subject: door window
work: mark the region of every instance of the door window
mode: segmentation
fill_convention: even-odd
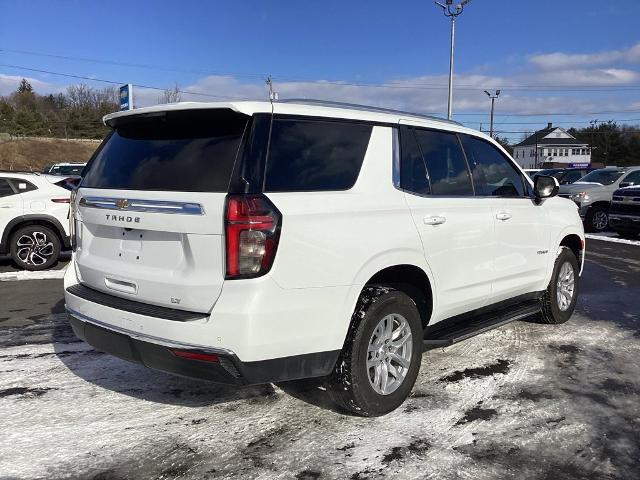
[[[0,178],[0,198],[7,197],[16,194],[16,193],[11,186],[7,180],[3,178]]]
[[[431,195],[441,195],[450,196],[473,195],[473,188],[469,171],[461,146],[456,134],[442,131],[416,129],[412,129],[424,160],[431,191]]]
[[[467,135],[461,135],[462,142],[472,171],[476,195],[481,196],[520,197],[525,195],[524,180],[515,168],[499,150],[488,142],[478,138]]]
[[[427,172],[424,160],[417,143],[413,131],[405,127],[401,127],[400,132],[400,147],[401,153],[400,176],[400,187],[404,190],[423,195],[427,195],[431,193]]]

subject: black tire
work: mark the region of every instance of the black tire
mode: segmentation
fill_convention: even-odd
[[[640,233],[640,232],[629,230],[620,230],[616,229],[615,232],[621,237],[627,239],[636,239]]]
[[[56,264],[60,255],[61,245],[60,240],[57,234],[49,228],[41,225],[29,225],[18,229],[11,237],[10,244],[10,253],[14,262],[18,267],[26,270],[37,271],[48,269]]]
[[[588,232],[597,233],[605,231],[608,227],[609,223],[608,213],[608,209],[603,206],[596,205],[588,209],[585,218],[584,225],[585,223],[585,228]],[[606,218],[606,222],[602,222],[602,218]]]
[[[558,256],[555,263],[552,276],[550,283],[541,300],[542,313],[541,314],[541,319],[543,323],[552,324],[561,324],[566,322],[570,318],[574,311],[577,300],[579,288],[579,267],[577,258],[570,249],[563,247],[561,252]],[[560,272],[565,264],[568,264],[572,270],[574,282],[573,294],[571,300],[566,309],[561,309],[558,298],[558,283]]]
[[[421,362],[423,342],[423,329],[421,319],[415,302],[407,295],[390,287],[373,285],[364,288],[356,306],[343,348],[333,372],[329,378],[329,391],[332,399],[341,408],[361,416],[378,416],[391,412],[402,404],[409,394],[416,380]],[[387,394],[378,393],[372,385],[369,375],[369,368],[367,366],[369,341],[374,338],[374,331],[380,322],[391,313],[404,318],[407,323],[403,331],[410,330],[411,338],[407,343],[411,342],[411,352],[405,352],[410,359],[405,371],[405,377],[398,385],[395,390]],[[386,373],[388,367],[384,367],[385,375],[392,375]],[[388,348],[382,344],[381,349]]]

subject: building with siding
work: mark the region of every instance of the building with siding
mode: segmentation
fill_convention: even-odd
[[[513,158],[524,168],[551,168],[588,167],[591,163],[591,148],[588,144],[577,139],[560,127],[555,127],[549,122],[546,128],[538,131],[513,147]]]

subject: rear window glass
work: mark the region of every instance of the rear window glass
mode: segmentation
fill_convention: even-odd
[[[265,180],[265,191],[271,192],[292,191],[346,190],[353,187],[360,171],[372,131],[372,126],[363,124],[335,121],[313,121],[286,119],[275,119],[272,128]]]
[[[81,185],[90,188],[170,191],[226,192],[228,187],[234,163],[243,133],[249,118],[232,110],[206,110],[173,111],[136,117],[123,117],[115,127],[113,134],[107,138],[90,163]]]
[[[84,165],[75,165],[71,166],[67,165],[68,166],[53,166],[49,173],[55,175],[81,175],[84,167]]]

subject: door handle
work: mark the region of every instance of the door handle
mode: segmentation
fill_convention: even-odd
[[[14,206],[10,204],[2,204],[1,206],[0,204],[0,208],[11,208]]]
[[[508,220],[512,218],[512,214],[509,212],[504,212],[504,211],[496,214],[496,218],[499,220],[504,221]]]
[[[437,225],[444,224],[446,221],[446,217],[440,216],[427,216],[423,218],[424,224],[429,225]]]

